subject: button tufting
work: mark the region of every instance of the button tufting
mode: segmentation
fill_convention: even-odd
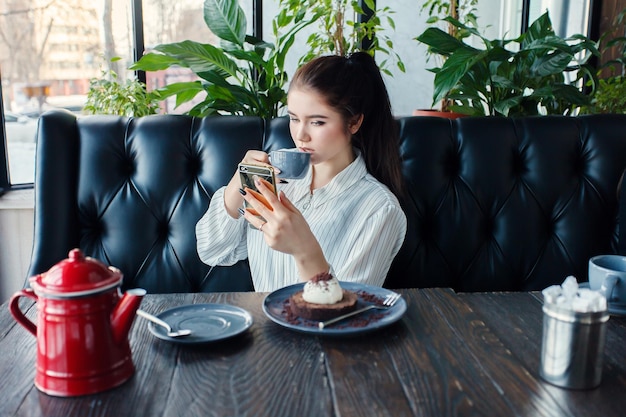
[[[134,174],[136,170],[135,162],[133,159],[129,159],[127,160],[126,160],[124,165],[125,171],[125,175],[129,177],[133,175]]]
[[[188,168],[191,176],[193,177],[197,177],[200,171],[201,165],[200,156],[196,154],[193,154],[189,159],[188,164]]]

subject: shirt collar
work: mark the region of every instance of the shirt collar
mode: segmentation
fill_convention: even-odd
[[[339,195],[345,190],[366,176],[368,172],[363,158],[359,149],[354,149],[356,156],[355,160],[343,170],[334,177],[328,184],[321,188],[314,191],[313,206],[316,207],[326,202]],[[294,191],[291,194],[290,199],[295,202],[309,195],[312,178],[312,169],[309,168],[305,177],[299,180],[292,180],[286,185]]]

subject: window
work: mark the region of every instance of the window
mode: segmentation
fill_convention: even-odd
[[[5,0],[0,11],[0,65],[2,81],[2,96],[5,115],[5,133],[9,175],[6,181],[14,185],[32,183],[34,176],[34,159],[37,119],[41,113],[51,108],[63,108],[79,113],[85,100],[90,78],[98,76],[107,56],[130,56],[131,47],[130,12],[127,0],[109,0],[102,2],[94,2],[86,0],[66,0],[53,2],[13,0]],[[16,121],[11,115],[19,115]],[[108,12],[111,17],[110,21],[106,17]],[[6,159],[0,162],[3,166]]]
[[[51,108],[64,108],[79,114],[85,101],[91,78],[100,76],[103,70],[110,69],[116,72],[121,80],[134,75],[126,69],[134,60],[135,39],[133,6],[140,6],[139,21],[143,21],[143,44],[147,50],[156,45],[190,39],[211,44],[213,36],[203,21],[203,0],[103,0],[94,2],[90,0],[3,0],[0,4],[0,115],[4,114],[0,128],[0,191],[9,187],[30,186],[34,178],[35,138],[37,119],[42,112]],[[425,27],[426,16],[419,14],[420,3],[413,0],[377,0],[377,4],[394,10],[395,32],[391,35],[395,47],[409,70],[386,79],[395,113],[399,116],[409,115],[414,108],[431,106],[432,76],[426,69],[424,50],[414,39]],[[500,36],[504,33],[517,34],[521,29],[524,9],[532,22],[544,9],[549,8],[557,33],[587,33],[590,0],[519,0],[508,2],[480,0],[479,19],[491,31],[487,36]],[[249,34],[253,32],[254,12],[263,14],[258,20],[265,29],[262,37],[269,41],[271,22],[277,11],[277,0],[239,0],[248,18]],[[148,89],[158,88],[166,83],[189,79],[195,76],[185,69],[171,69],[162,73],[147,73]],[[305,39],[297,39],[285,68],[293,72],[297,59],[298,44],[304,44]],[[184,112],[188,108],[176,108],[171,100],[165,103],[165,111],[172,113]],[[111,57],[121,57],[121,61],[111,62]]]

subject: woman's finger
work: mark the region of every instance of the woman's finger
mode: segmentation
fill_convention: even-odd
[[[255,214],[252,209],[248,208],[247,209],[239,208],[239,213],[253,226],[258,229],[262,231],[263,227],[267,222],[262,218],[259,217],[258,214]]]
[[[252,215],[265,217],[265,219],[269,219],[269,217],[273,211],[273,207],[271,203],[267,200],[265,196],[257,191],[256,191],[247,187],[243,191],[243,199],[252,207],[247,207],[246,211],[250,212]]]
[[[299,211],[292,202],[291,202],[283,191],[280,191],[278,198],[278,199],[282,204],[287,209],[292,212],[299,212]]]
[[[266,180],[257,176],[255,179],[255,184],[258,190],[263,196],[269,204],[269,207],[272,208],[278,203],[278,199],[275,190],[275,186]]]
[[[241,163],[246,164],[270,166],[269,162],[269,158],[268,154],[262,151],[256,150],[249,150],[245,155]]]
[[[266,199],[264,195],[254,190],[247,187],[244,190],[246,193],[243,198],[256,208],[252,201],[255,200],[259,202],[264,206],[271,211],[273,211],[273,208],[269,201]],[[247,198],[246,199],[247,196],[252,196]]]

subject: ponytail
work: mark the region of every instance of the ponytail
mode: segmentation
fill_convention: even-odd
[[[399,199],[403,193],[403,181],[399,148],[398,125],[392,114],[388,93],[379,69],[373,57],[364,52],[356,52],[347,57],[333,55],[316,58],[299,68],[290,84],[290,88],[311,88],[326,98],[328,104],[344,116],[346,122],[356,116],[363,115],[363,121],[359,130],[352,138],[352,143],[361,153],[369,173],[390,189]]]

